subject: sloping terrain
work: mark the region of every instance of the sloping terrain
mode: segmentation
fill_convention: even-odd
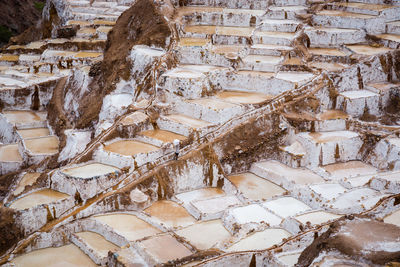
[[[43,40],[7,46],[0,55],[0,166],[2,198],[0,233],[8,233],[1,245],[1,264],[23,266],[28,262],[40,266],[47,264],[134,266],[372,266],[398,264],[400,247],[400,137],[399,111],[400,81],[400,5],[399,1],[365,0],[344,1],[264,0],[247,0],[127,1],[49,0],[45,7]]]
[[[10,1],[2,0],[0,3],[1,16],[0,17],[0,47],[8,43],[9,38],[10,38],[21,33],[37,23],[41,19],[41,15],[44,5],[45,1],[39,0],[20,0]]]

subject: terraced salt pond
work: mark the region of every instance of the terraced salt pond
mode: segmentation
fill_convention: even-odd
[[[346,47],[358,54],[366,55],[369,56],[387,52],[392,50],[392,49],[384,47],[374,47],[366,45],[347,45]]]
[[[272,211],[276,214],[284,218],[291,216],[311,210],[311,208],[304,203],[292,197],[285,197],[274,200],[263,203],[263,206],[268,209]]]
[[[333,183],[331,184],[323,184],[311,185],[310,187],[315,193],[319,194],[325,198],[331,200],[337,198],[337,197],[345,192],[346,192],[346,188],[345,188],[339,184]]]
[[[260,170],[260,172],[266,172],[266,177],[270,177],[272,181],[273,178],[286,179],[294,183],[299,184],[306,184],[323,183],[324,179],[318,175],[307,169],[296,168],[298,169],[289,167],[284,164],[274,160],[270,160],[272,161],[260,162],[253,165],[255,169]]]
[[[195,224],[187,227],[183,229],[176,231],[176,234],[186,239],[198,249],[203,250],[209,249],[214,247],[218,247],[218,244],[222,244],[223,242],[228,240],[231,236],[229,232],[225,228],[220,220],[210,220],[212,221],[200,222]]]
[[[366,175],[373,174],[377,173],[377,169],[372,166],[371,166],[360,161],[351,161],[344,163],[340,163],[327,165],[323,167],[331,176],[333,178],[337,179],[344,178],[348,178],[356,176]]]
[[[24,129],[18,130],[18,132],[24,140],[25,139],[41,137],[44,137],[50,135],[50,132],[48,128],[35,128],[31,129]]]
[[[208,99],[200,98],[202,99],[188,100],[189,103],[191,103],[203,106],[213,110],[221,110],[225,109],[232,108],[236,107],[236,105],[232,103],[226,102],[216,99],[211,99],[213,98]]]
[[[205,121],[197,119],[180,114],[171,114],[173,115],[169,115],[168,118],[175,122],[184,124],[188,125],[193,128],[196,129],[209,126],[212,124]]]
[[[69,176],[74,177],[85,179],[96,177],[113,173],[115,173],[119,172],[119,169],[115,167],[108,165],[97,163],[93,163],[89,164],[77,167],[65,169],[62,170],[62,174],[63,173]]]
[[[257,224],[266,223],[270,226],[277,226],[281,223],[282,219],[258,205],[256,204],[246,206],[242,207],[234,208],[229,211],[229,214],[237,225],[253,224],[253,223]]]
[[[0,161],[7,162],[21,162],[23,159],[19,152],[17,143],[12,145],[1,145],[0,148]]]
[[[233,175],[228,178],[239,190],[245,197],[253,201],[264,200],[271,198],[271,197],[283,194],[286,190],[275,184],[269,181],[251,173],[242,173],[244,174]]]
[[[40,173],[26,173],[22,178],[17,187],[13,193],[14,195],[18,195],[18,194],[22,193],[26,186],[32,185],[37,179],[40,175]]]
[[[217,94],[216,97],[222,100],[233,103],[238,104],[256,104],[261,103],[270,99],[272,97],[261,93],[239,92],[241,91],[225,91]]]
[[[103,257],[107,257],[109,251],[116,251],[120,248],[118,246],[108,241],[102,236],[99,234],[92,232],[81,232],[74,235],[76,235],[83,240],[92,248],[99,254]]]
[[[16,209],[18,210],[22,210],[38,206],[38,205],[47,204],[61,200],[69,198],[70,196],[64,193],[63,193],[49,189],[44,189],[37,191],[27,195],[14,201],[10,206],[10,208]]]
[[[55,136],[50,136],[48,137],[44,137],[24,140],[27,149],[32,153],[38,155],[45,154],[43,155],[51,154],[55,154],[59,152],[59,141],[57,137]]]
[[[309,51],[312,54],[317,55],[321,55],[338,56],[346,56],[346,53],[338,49],[332,48],[310,48]]]
[[[159,222],[168,227],[183,227],[192,224],[196,221],[185,209],[178,204],[172,201],[164,200],[162,201],[158,201],[148,208],[143,211],[151,216],[153,220]]]
[[[290,233],[283,229],[268,229],[261,232],[257,232],[241,240],[227,249],[227,252],[243,251],[252,250],[264,250],[276,244],[279,244],[283,239],[291,236]]]
[[[161,231],[144,221],[133,215],[120,213],[115,213],[117,214],[112,214],[96,216],[95,219],[96,220],[111,227],[118,233],[123,236],[129,241],[134,241],[150,236],[160,233]]]
[[[320,235],[326,228],[317,225],[339,219],[341,214],[360,213],[354,209],[369,207],[389,191],[397,189],[399,176],[392,173],[378,173],[378,169],[355,160],[363,158],[349,147],[371,145],[365,137],[366,129],[360,131],[348,104],[365,97],[370,111],[379,105],[379,116],[384,115],[383,103],[397,87],[372,91],[370,82],[387,80],[384,65],[393,65],[393,54],[379,55],[394,50],[384,46],[395,47],[400,24],[385,24],[388,17],[395,17],[398,9],[378,16],[354,13],[383,8],[354,3],[330,4],[326,9],[349,8],[347,12],[327,10],[311,15],[318,27],[308,26],[304,29],[310,38],[306,41],[312,62],[303,61],[292,46],[301,17],[309,13],[316,1],[295,0],[287,1],[226,1],[229,8],[214,7],[221,1],[190,0],[204,6],[177,7],[184,31],[179,31],[180,47],[173,51],[181,65],[164,73],[156,82],[163,94],[152,101],[129,102],[134,111],[117,123],[117,131],[94,148],[80,163],[51,170],[39,163],[27,170],[48,174],[33,173],[15,177],[18,185],[13,184],[14,202],[10,208],[21,209],[49,203],[48,209],[60,222],[46,220],[46,232],[38,231],[35,215],[46,217],[46,206],[17,212],[28,218],[16,222],[36,233],[34,239],[21,241],[28,249],[71,242],[82,249],[69,245],[58,248],[43,249],[18,257],[10,257],[17,266],[95,266],[81,251],[102,265],[146,266],[175,265],[193,266],[198,263],[210,266],[228,265],[233,266],[249,265],[264,265],[270,261],[293,267],[313,236]],[[51,87],[63,76],[80,79],[86,77],[91,63],[102,60],[107,34],[115,23],[118,17],[134,0],[79,1],[61,0],[71,12],[68,25],[81,25],[76,37],[68,39],[61,38],[14,47],[15,51],[0,55],[10,69],[0,67],[0,86],[10,91],[22,87],[24,92],[40,87],[41,108],[45,108],[48,95],[44,96],[44,81],[51,81]],[[280,112],[304,109],[298,101],[313,100],[312,93],[319,97],[312,109],[321,111],[328,106],[345,110],[350,114],[335,110],[314,114],[303,113],[294,120],[287,116],[288,130],[274,136],[285,141],[285,146],[271,154],[262,149],[269,144],[261,141],[259,150],[234,153],[223,153],[227,148],[236,146],[228,136],[246,125],[236,120],[235,116],[265,105],[261,109]],[[14,126],[23,140],[20,145],[0,146],[0,158],[4,160],[1,172],[21,170],[33,162],[44,162],[45,157],[58,152],[58,142],[47,127],[46,114],[32,111],[3,111],[9,122],[7,127]],[[200,136],[214,144],[215,151],[200,155],[207,158],[217,156],[218,174],[208,163],[193,157],[191,152],[177,161],[167,162],[173,139],[186,140],[182,145],[189,151]],[[392,201],[373,214],[387,222],[400,225],[400,210],[392,213]],[[134,50],[139,54],[133,56],[159,60],[167,51],[137,46]],[[17,199],[30,185],[39,186],[48,177],[52,188],[69,194],[43,189]],[[268,124],[268,116],[257,117],[257,111],[248,113],[250,123]],[[170,182],[168,199],[156,199],[158,189],[163,190],[166,181]],[[357,74],[364,83],[364,90],[348,91],[354,82],[357,86]],[[222,172],[217,188],[200,188],[214,184],[209,179],[212,171],[213,178]],[[387,142],[396,158],[400,138]],[[368,46],[372,39],[375,28],[382,39],[379,45]],[[160,114],[156,122],[146,108],[153,105]],[[321,262],[346,266],[346,262],[321,258]],[[15,109],[28,108],[30,94],[22,106],[6,103]],[[332,76],[337,80],[326,91],[325,80]],[[161,172],[150,163],[158,159],[163,162]],[[128,93],[120,93],[113,99],[116,106]],[[281,247],[275,247],[293,234],[298,235]],[[383,184],[382,180],[387,180],[387,185],[381,192],[376,189]],[[82,71],[82,76],[70,71],[71,67]],[[128,86],[120,82],[118,87],[125,92]],[[344,98],[346,104],[338,104],[336,97]],[[277,103],[266,103],[273,97],[277,99]],[[254,255],[253,250],[263,250],[273,248]],[[239,140],[240,146],[246,146],[246,140]],[[353,235],[358,239],[365,229]],[[41,51],[19,52],[30,48]],[[368,59],[368,55],[378,55],[374,60]],[[378,158],[373,164],[382,168]],[[244,161],[243,155],[254,162]],[[277,126],[273,118],[271,126]],[[51,73],[40,73],[51,69]]]
[[[222,189],[218,188],[202,188],[204,189],[200,189],[183,193],[181,193],[175,196],[177,199],[187,204],[195,200],[205,199],[222,196],[225,196],[225,192]]]
[[[301,252],[297,252],[299,253],[295,253],[284,255],[282,255],[278,257],[278,260],[287,266],[293,266],[297,263],[299,258],[301,254]]]
[[[347,131],[337,131],[333,132],[325,132],[319,133],[321,132],[308,133],[304,133],[301,135],[305,137],[312,140],[316,143],[320,143],[320,144],[324,143],[333,142],[338,142],[352,138],[358,137],[358,134],[353,132]]]
[[[307,224],[307,222],[309,222],[313,225],[317,225],[333,220],[340,218],[342,216],[335,214],[331,213],[322,211],[315,211],[317,212],[312,212],[297,216],[294,218],[303,224]]]
[[[396,225],[400,227],[400,210],[398,210],[388,216],[384,218],[384,222],[386,223],[390,223]]]
[[[92,267],[98,266],[83,252],[76,246],[72,244],[56,248],[49,248],[37,250],[17,257],[11,262],[17,267],[23,267],[27,266],[34,267],[45,267],[43,266],[54,267],[66,266],[75,267],[73,266],[80,267],[84,266],[87,267]]]
[[[172,141],[176,139],[182,141],[186,139],[186,137],[172,132],[163,130],[157,130],[159,129],[155,130],[151,130],[140,132],[140,135],[159,140],[163,142],[174,142]]]
[[[146,153],[158,150],[159,148],[155,146],[148,144],[136,141],[130,140],[119,140],[121,141],[117,141],[105,146],[105,150],[108,151],[127,156],[132,156],[141,153]]]
[[[42,112],[38,112],[19,110],[21,111],[4,111],[2,112],[9,122],[13,124],[22,124],[36,122],[41,122],[46,120],[46,113]]]
[[[138,245],[142,251],[142,254],[145,254],[154,264],[158,264],[165,263],[172,260],[178,259],[189,256],[193,253],[181,243],[176,240],[173,236],[167,234],[165,235],[157,236],[141,241]]]

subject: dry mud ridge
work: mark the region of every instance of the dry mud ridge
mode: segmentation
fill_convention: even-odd
[[[0,53],[0,265],[12,266],[272,266],[400,266],[400,1],[374,0],[329,1],[301,0],[47,0],[40,23],[14,38]],[[180,142],[179,158],[175,160],[174,139]]]

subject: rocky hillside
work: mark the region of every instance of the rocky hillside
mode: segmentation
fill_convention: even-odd
[[[31,26],[35,24],[41,17],[41,12],[44,6],[45,2],[44,0],[15,0],[11,1],[7,0],[1,0],[0,3],[1,16],[0,17],[0,47],[4,45],[8,42],[9,38],[13,36],[21,33]],[[19,14],[25,14],[22,16]]]

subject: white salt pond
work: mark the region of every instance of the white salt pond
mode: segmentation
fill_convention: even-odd
[[[384,220],[385,223],[388,223],[396,225],[400,227],[400,210],[398,210],[394,212],[388,216],[385,217]]]
[[[278,260],[287,266],[293,267],[291,266],[293,266],[297,263],[299,258],[301,254],[301,252],[295,252],[297,253],[292,253],[284,255],[282,255],[278,256]]]
[[[212,221],[200,222],[195,224],[187,227],[176,232],[176,234],[186,239],[187,240],[198,249],[203,250],[209,249],[215,247],[217,243],[222,243],[227,240],[231,237],[230,233],[224,227],[221,220],[210,220]]]
[[[261,232],[257,232],[241,240],[230,247],[225,251],[230,252],[241,251],[254,250],[264,250],[276,244],[279,244],[283,239],[291,236],[291,234],[285,230],[281,229],[268,229]]]
[[[116,173],[120,171],[118,168],[112,166],[99,163],[92,163],[81,166],[72,168],[70,168],[61,170],[63,171],[61,172],[69,176],[74,177],[85,179],[86,179],[99,176],[107,175],[112,173]]]
[[[118,233],[126,238],[130,241],[135,241],[139,239],[157,234],[161,232],[161,231],[144,221],[133,215],[127,214],[118,213],[114,214],[109,214],[105,215],[95,216],[95,220],[107,225],[114,229]]]
[[[321,211],[315,211],[317,212],[312,212],[297,216],[294,218],[303,224],[305,224],[308,222],[309,222],[313,225],[317,225],[333,220],[337,219],[341,217],[341,215],[339,215],[327,212]]]
[[[272,211],[276,214],[284,218],[291,216],[311,210],[309,206],[302,202],[292,197],[282,197],[284,198],[279,198],[275,200],[269,201],[262,204],[264,207]]]
[[[346,192],[346,188],[345,188],[339,184],[331,183],[333,184],[325,184],[311,185],[310,188],[315,192],[318,194],[319,194],[324,198],[330,200],[331,200]]]
[[[256,204],[252,204],[254,205],[250,205],[242,207],[234,208],[228,212],[233,216],[233,217],[235,221],[238,225],[249,223],[260,223],[265,222],[269,224],[271,226],[276,226],[280,224],[282,220],[282,219],[268,211]]]

